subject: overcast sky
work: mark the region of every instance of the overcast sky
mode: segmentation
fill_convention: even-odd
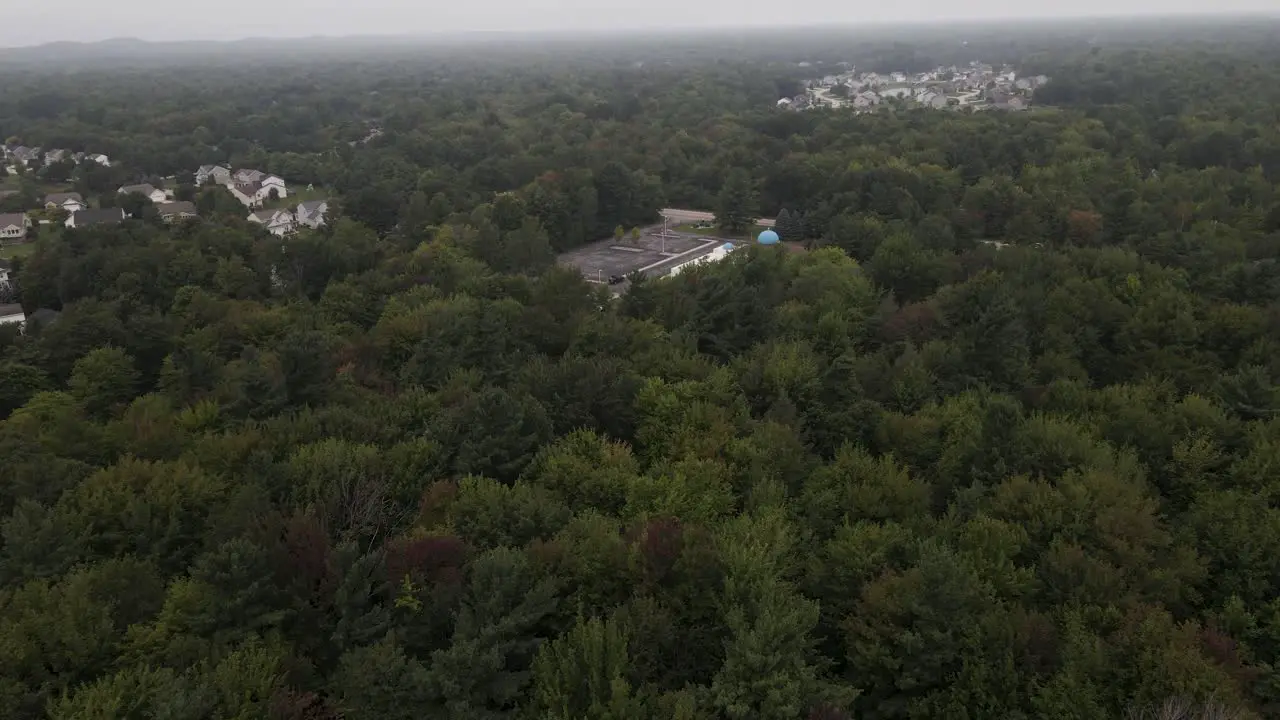
[[[26,2],[3,0],[5,32],[0,46],[35,44],[59,40],[90,41],[130,36],[147,40],[232,39],[261,36],[400,34],[470,31],[653,29],[676,26],[688,27],[952,20],[1206,13],[1280,13],[1280,0],[1025,0],[1019,3],[996,0],[214,0],[203,2],[157,2],[153,0],[71,0]]]

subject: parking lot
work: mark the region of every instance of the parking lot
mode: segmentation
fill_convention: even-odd
[[[645,234],[637,242],[628,238],[621,242],[612,238],[587,245],[563,254],[559,258],[560,263],[578,268],[588,281],[607,283],[611,276],[623,276],[640,269],[649,274],[660,274],[670,266],[708,252],[721,244],[721,240],[684,235],[675,236],[669,235],[665,240],[657,234]]]

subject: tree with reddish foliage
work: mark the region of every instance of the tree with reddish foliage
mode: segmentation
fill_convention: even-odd
[[[645,581],[659,585],[671,570],[680,556],[683,545],[683,529],[679,520],[672,518],[656,518],[650,520],[644,525],[636,542],[636,546],[644,572]]]
[[[269,720],[343,720],[343,715],[314,692],[306,692],[290,688],[279,690],[271,696],[269,711]]]
[[[432,536],[413,538],[397,538],[390,541],[385,548],[385,558],[388,580],[394,586],[400,586],[407,576],[414,582],[432,584],[440,582],[457,583],[462,580],[462,570],[467,557],[467,546],[461,539],[453,536]]]
[[[1102,232],[1102,215],[1096,212],[1087,210],[1071,210],[1067,218],[1067,237],[1070,242],[1082,246],[1093,246],[1097,244]]]

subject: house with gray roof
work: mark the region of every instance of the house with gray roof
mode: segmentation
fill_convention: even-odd
[[[46,196],[44,200],[45,207],[49,209],[62,209],[68,212],[74,212],[85,209],[87,205],[80,194],[76,192],[70,192],[68,193],[53,193]]]
[[[140,194],[146,197],[153,203],[163,203],[168,199],[165,192],[147,183],[142,184],[123,186],[119,188],[118,194]]]
[[[225,185],[231,184],[232,180],[231,172],[228,168],[217,165],[204,165],[197,170],[194,176],[194,181],[197,186],[201,186],[211,182],[216,184]]]
[[[248,216],[248,220],[253,223],[262,225],[271,233],[278,236],[283,236],[293,233],[297,226],[296,219],[292,213],[287,210],[260,210],[252,213]]]
[[[296,217],[299,224],[315,229],[325,225],[325,217],[328,210],[327,201],[320,200],[318,201],[308,201],[299,203],[296,209]]]
[[[25,239],[31,226],[31,222],[25,213],[0,214],[0,243],[11,242],[19,242]]]
[[[125,214],[122,208],[108,208],[104,209],[87,209],[74,212],[66,221],[65,225],[69,228],[80,228],[99,225],[116,224],[125,221]]]
[[[173,222],[196,217],[198,216],[196,207],[192,202],[186,201],[179,201],[161,203],[158,207],[159,217],[165,222]]]

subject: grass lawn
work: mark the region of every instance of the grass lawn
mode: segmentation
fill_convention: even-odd
[[[759,225],[754,226],[749,232],[747,238],[742,235],[734,235],[723,231],[716,227],[706,228],[701,228],[694,224],[682,224],[672,228],[675,232],[695,234],[711,237],[716,237],[734,240],[754,239],[767,228]]]
[[[0,257],[7,259],[19,258],[27,256],[34,252],[37,241],[21,244],[0,246]]]
[[[66,192],[71,192],[71,183],[55,183],[37,182],[37,190],[42,196],[49,193]],[[19,190],[21,187],[20,180],[18,176],[10,174],[0,178],[0,190]]]
[[[299,203],[320,200],[328,200],[329,194],[324,188],[317,188],[308,191],[305,186],[296,186],[297,190],[290,188],[288,197],[279,199],[275,201],[269,201],[264,204],[264,209],[295,208]]]

